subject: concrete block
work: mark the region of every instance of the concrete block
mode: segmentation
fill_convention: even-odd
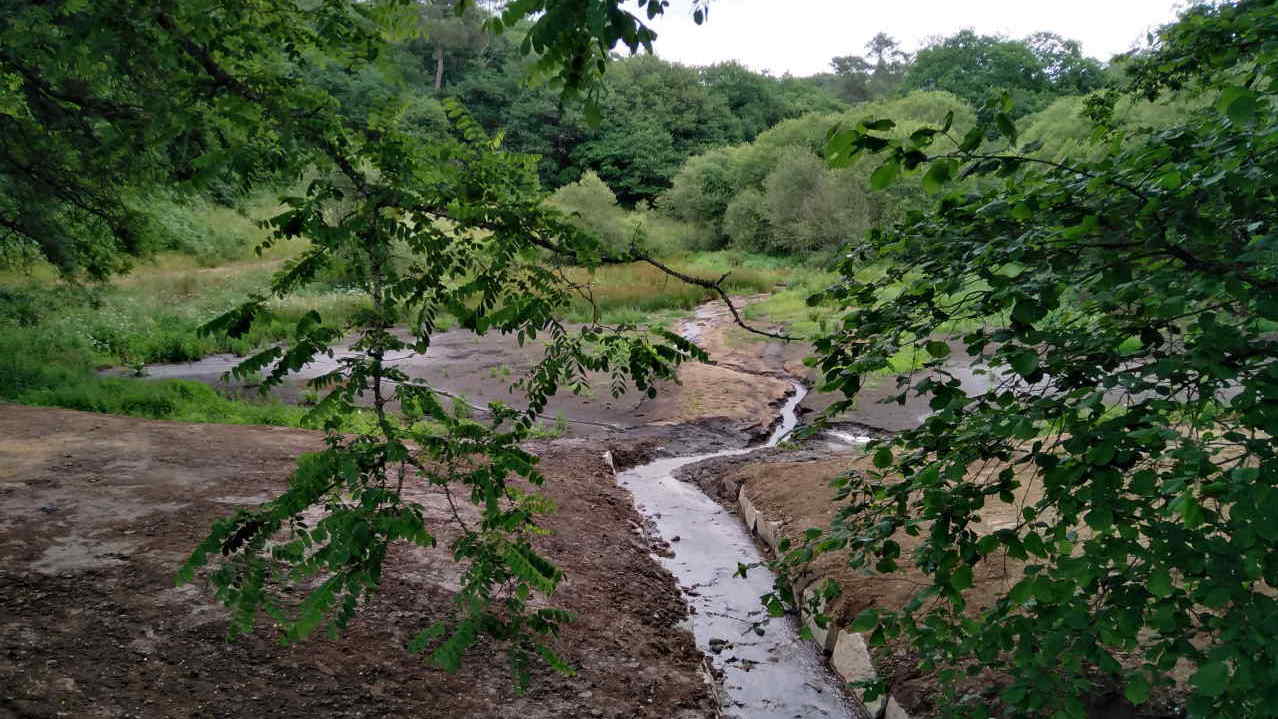
[[[759,515],[745,492],[743,490],[739,495],[739,506],[742,519],[748,531],[754,533]]]
[[[889,697],[883,717],[883,719],[911,719],[905,711],[893,697]]]
[[[863,637],[857,632],[840,630],[831,657],[831,664],[837,673],[848,683],[859,682],[876,679],[877,675]],[[867,703],[866,707],[872,717],[879,717],[885,710],[884,698],[880,697],[874,701]],[[857,691],[858,697],[862,693]]]
[[[782,536],[782,523],[779,521],[771,521],[760,515],[757,521],[756,530],[761,539],[776,552]]]
[[[809,628],[815,641],[824,653],[829,653],[833,651],[838,634],[838,630],[830,623],[823,629],[817,625],[812,615],[807,609],[812,598],[817,595],[817,587],[811,586],[803,591],[803,616],[804,622]],[[825,603],[821,601],[821,611],[825,610]]]

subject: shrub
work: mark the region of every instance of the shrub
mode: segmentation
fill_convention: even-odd
[[[602,241],[604,250],[612,254],[624,253],[630,246],[635,237],[635,226],[627,219],[625,211],[618,205],[616,196],[604,181],[593,171],[587,171],[579,181],[560,187],[550,198],[549,203],[569,214],[577,225],[583,229],[598,235]]]
[[[862,177],[846,172],[828,170],[818,156],[797,150],[784,157],[765,182],[764,205],[769,230],[767,244],[759,249],[774,253],[808,254],[831,249],[862,234],[879,218],[879,208],[869,199]]]
[[[767,251],[771,244],[771,232],[763,194],[754,188],[748,188],[737,194],[728,207],[723,220],[724,231],[734,248],[750,251]]]

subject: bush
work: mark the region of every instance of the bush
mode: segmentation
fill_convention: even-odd
[[[635,237],[635,226],[627,219],[625,211],[618,205],[616,196],[604,181],[593,171],[587,171],[579,181],[560,187],[550,198],[549,203],[572,216],[574,223],[583,229],[596,234],[600,238],[604,251],[613,254],[622,254],[628,250]]]
[[[676,219],[699,224],[708,229],[713,240],[711,244],[721,246],[726,237],[721,221],[729,204],[741,185],[734,167],[734,155],[739,153],[738,147],[730,150],[716,150],[691,158],[673,178],[671,188],[659,198],[658,204],[661,209]]]
[[[734,248],[755,252],[766,251],[770,248],[771,231],[763,194],[754,188],[747,188],[738,194],[729,205],[725,214],[723,223],[724,231]]]
[[[155,250],[174,252],[190,256],[201,266],[210,267],[246,257],[267,235],[246,212],[204,200],[179,201],[157,196],[150,196],[137,201],[146,206],[152,219],[154,236],[150,243]]]
[[[819,159],[829,130],[838,124],[852,124],[868,118],[891,118],[897,123],[892,135],[905,136],[924,125],[939,124],[953,112],[952,135],[961,136],[977,121],[974,110],[950,92],[914,92],[905,97],[859,104],[841,114],[815,113],[785,121],[758,136],[755,142],[716,150],[691,158],[675,176],[670,190],[661,197],[658,205],[670,216],[699,225],[713,238],[713,247],[731,246],[742,250],[780,253],[816,253],[829,252],[845,241],[858,238],[874,223],[888,220],[925,203],[916,174],[883,192],[869,193],[867,180],[878,164],[870,158],[833,173]]]

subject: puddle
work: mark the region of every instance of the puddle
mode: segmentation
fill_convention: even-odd
[[[673,557],[657,557],[685,589],[685,600],[694,611],[690,618],[697,645],[724,676],[725,716],[743,719],[792,719],[796,717],[848,717],[852,715],[840,688],[841,681],[828,670],[815,643],[800,639],[798,629],[792,621],[774,618],[759,635],[753,624],[767,618],[758,598],[772,590],[773,575],[764,568],[752,568],[745,579],[734,576],[738,565],[763,561],[763,557],[739,518],[702,493],[695,485],[676,480],[672,475],[678,467],[711,458],[744,454],[753,449],[740,449],[693,456],[661,459],[620,473],[617,481],[632,492],[638,510],[655,525],[661,538],[670,543]],[[775,429],[766,446],[778,444],[797,424],[796,408],[806,392],[796,383],[796,391],[783,408],[781,424]]]

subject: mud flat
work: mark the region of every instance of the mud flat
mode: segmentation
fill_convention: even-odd
[[[688,363],[679,369],[679,382],[660,382],[656,398],[631,390],[615,398],[609,392],[611,378],[604,372],[589,376],[593,390],[579,396],[565,390],[551,399],[543,415],[546,423],[562,421],[571,437],[602,437],[650,426],[702,425],[737,445],[765,436],[775,416],[775,409],[788,393],[791,385],[782,379],[755,376],[712,364]],[[518,407],[522,405],[518,394],[509,385],[529,370],[542,350],[536,341],[521,346],[513,336],[497,334],[478,336],[462,329],[436,334],[427,353],[402,352],[386,359],[407,374],[480,409],[495,401]],[[256,396],[257,381],[228,381],[223,377],[244,359],[231,355],[215,355],[192,363],[147,365],[145,373],[151,379],[185,379],[203,382],[228,392]],[[298,405],[307,396],[305,381],[332,372],[349,349],[338,348],[334,357],[321,357],[287,379],[284,385],[272,391],[275,398]]]

